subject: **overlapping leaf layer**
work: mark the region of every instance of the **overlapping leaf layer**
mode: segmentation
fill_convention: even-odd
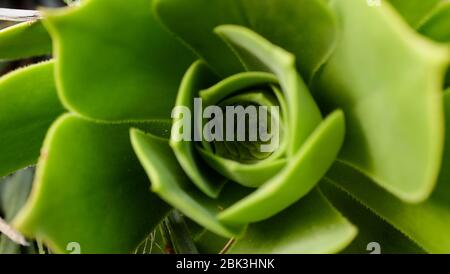
[[[12,221],[13,226],[30,238],[42,240],[55,252],[64,253],[71,242],[79,243],[83,253],[132,253],[173,207],[187,219],[204,228],[193,239],[201,251],[218,252],[226,245],[229,253],[345,253],[366,252],[368,241],[379,240],[385,253],[450,253],[450,173],[449,167],[450,90],[450,50],[450,5],[447,1],[391,0],[374,7],[363,0],[84,0],[80,6],[46,11],[44,21],[17,25],[0,32],[0,58],[9,60],[52,54],[53,60],[19,69],[0,78],[0,177],[30,165],[38,164],[29,200]],[[175,106],[190,109],[196,125],[183,134],[199,136],[209,120],[196,115],[194,104],[196,98],[202,99],[203,107],[251,106],[278,107],[280,116],[271,133],[279,136],[277,149],[269,152],[260,149],[265,142],[185,140],[178,138],[181,117],[170,117]]]

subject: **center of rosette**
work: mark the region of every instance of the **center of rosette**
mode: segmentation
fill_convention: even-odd
[[[218,103],[218,106],[221,110],[222,117],[216,117],[208,119],[205,128],[207,132],[210,128],[210,125],[214,125],[215,119],[220,119],[221,126],[215,128],[215,138],[206,138],[212,143],[211,146],[214,153],[219,156],[243,163],[251,164],[269,158],[279,147],[281,127],[280,121],[279,104],[276,98],[267,90],[259,90],[239,92],[237,95],[226,98]]]
[[[285,107],[283,95],[277,86],[277,81],[273,75],[265,73],[244,73],[230,77],[219,83],[199,93],[204,104],[203,113],[203,136],[205,140],[199,144],[200,148],[215,156],[245,164],[255,164],[273,158],[279,158],[283,153],[281,142],[284,135],[283,118],[283,112]]]

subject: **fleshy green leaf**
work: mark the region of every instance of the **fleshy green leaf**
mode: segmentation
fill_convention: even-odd
[[[133,151],[129,139],[129,126],[139,126],[155,132],[162,132],[162,128],[167,128],[167,124],[154,123],[135,125],[117,125],[99,124],[87,121],[72,115],[65,115],[57,120],[51,128],[46,138],[39,163],[32,194],[25,207],[15,219],[12,224],[26,235],[43,240],[54,252],[61,253],[67,252],[65,247],[72,242],[80,243],[81,253],[131,253],[138,245],[154,228],[167,212],[167,205],[163,204],[148,188],[148,180]]]
[[[198,249],[201,254],[220,254],[225,253],[228,249],[233,240],[226,238],[224,238],[218,235],[207,230],[205,230],[196,238],[195,243]]]
[[[389,0],[389,1],[405,19],[413,28],[418,28],[421,24],[433,10],[439,2],[443,1],[441,0]]]
[[[135,120],[169,118],[171,113],[180,80],[183,74],[193,60],[192,54],[160,27],[153,17],[149,0],[134,0],[127,4],[120,0],[112,0],[104,1],[86,0],[80,6],[45,13],[45,23],[54,41],[54,49],[57,57],[56,70],[61,98],[65,106],[75,112],[91,118],[103,120]]]
[[[357,233],[357,229],[349,222],[335,209],[331,205],[319,191],[315,190],[287,209],[279,214],[269,219],[259,223],[251,224],[243,238],[237,240],[228,253],[240,253],[242,254],[263,253],[335,253],[340,251],[351,242]]]
[[[45,136],[45,134],[52,122],[64,111],[58,99],[53,76],[53,62],[45,62],[17,70],[0,78],[0,177],[19,169],[35,163],[39,155],[39,151]]]
[[[178,140],[172,136],[170,142],[170,144],[180,165],[195,185],[203,192],[210,197],[217,198],[223,185],[227,180],[212,170],[199,156],[196,151],[194,145],[196,144],[192,141],[184,140]],[[177,97],[175,107],[186,107],[190,110],[194,109],[194,98],[198,96],[199,91],[211,85],[217,78],[201,63],[197,62],[190,67],[182,81],[179,93]],[[188,134],[188,136],[193,136],[193,132],[190,131],[182,134]],[[191,119],[195,119],[195,114],[191,112]],[[177,120],[179,119],[174,119],[174,127]],[[185,128],[186,132],[191,129]]]
[[[229,226],[225,225],[218,220],[217,216],[219,212],[228,206],[249,193],[249,190],[243,188],[235,184],[226,184],[218,199],[211,199],[194,187],[177,160],[167,140],[132,129],[131,136],[131,140],[136,153],[147,173],[150,179],[152,190],[156,193],[164,200],[181,211],[185,215],[210,230],[225,237],[233,237],[241,235],[246,227],[241,225],[235,226]]]
[[[285,167],[287,162],[285,159],[282,159],[270,161],[266,161],[255,164],[241,164],[236,162],[236,161],[225,159],[203,149],[199,149],[200,154],[204,160],[218,172],[233,181],[247,187],[251,187],[255,188],[261,186],[269,180]]]
[[[51,54],[52,50],[52,43],[49,35],[43,26],[41,21],[36,21],[32,22],[28,22],[20,23],[4,29],[0,30],[0,59],[5,60],[21,59],[35,56],[39,56]]]
[[[228,76],[243,70],[242,66],[227,47],[213,34],[213,30],[219,25],[230,24],[248,27],[274,43],[293,53],[301,62],[297,63],[299,71],[308,81],[314,73],[325,60],[333,47],[336,37],[336,21],[323,0],[279,0],[275,1],[269,0],[192,0],[188,1],[180,0],[156,0],[155,7],[160,20],[172,31],[186,41],[220,76]]]
[[[343,214],[347,218],[358,228],[358,234],[351,244],[344,249],[341,253],[360,254],[375,251],[370,249],[370,243],[375,243],[380,245],[380,252],[383,254],[417,254],[424,253],[423,249],[418,246],[407,237],[385,221],[341,190],[325,180],[320,185],[320,189],[337,210]]]
[[[421,26],[418,30],[421,33],[437,41],[442,42],[450,43],[450,2],[446,2],[438,7],[433,13]]]
[[[261,72],[242,72],[234,75],[219,82],[212,86],[200,91],[201,97],[207,105],[216,103],[220,102],[226,98],[231,96],[243,90],[262,85],[274,84],[274,85],[278,84],[278,80],[275,75],[271,73]]]
[[[218,217],[225,222],[234,223],[243,223],[261,221],[275,215],[307,194],[315,185],[327,170],[330,164],[335,158],[342,142],[344,131],[344,118],[342,112],[337,111],[332,114],[323,122],[303,145],[301,149],[292,157],[284,168],[275,176],[250,195],[241,200],[224,211]]]
[[[433,12],[421,26],[418,30],[419,32],[428,37],[437,41],[447,43],[450,47],[450,2],[442,2]],[[445,88],[450,87],[450,66],[447,70],[445,84]]]
[[[448,187],[448,181],[439,183],[435,192],[427,201],[419,204],[408,204],[401,201],[378,186],[367,177],[353,168],[342,163],[337,163],[330,171],[327,177],[331,181],[340,187],[360,202],[417,243],[429,253],[448,253],[450,249],[450,237],[448,230],[450,223],[450,203]]]
[[[288,130],[287,137],[289,140],[287,152],[287,156],[292,156],[302,145],[323,119],[318,107],[305,84],[298,74],[295,69],[295,56],[276,46],[261,36],[250,30],[242,27],[236,26],[224,25],[216,28],[214,31],[224,39],[239,57],[249,70],[261,71],[266,71],[274,74],[277,76],[287,104],[287,112],[288,116],[286,117]]]
[[[404,203],[374,184],[369,178],[347,165],[337,162],[327,175],[328,178],[355,198],[416,242],[427,251],[431,253],[448,253],[450,250],[450,235],[447,231],[450,226],[450,170],[447,168],[443,168],[440,174],[436,189],[428,200],[419,204],[413,205]],[[445,149],[443,160],[443,167],[450,167],[450,134],[446,134]],[[450,89],[445,94],[446,116],[446,128],[450,128]]]
[[[333,1],[334,9],[341,21],[342,36],[336,50],[315,81],[316,96],[325,109],[342,108],[345,113],[348,131],[340,159],[350,163],[370,176],[376,183],[405,201],[412,202],[420,202],[427,198],[433,190],[440,167],[443,144],[444,128],[441,89],[443,78],[450,57],[447,49],[424,39],[407,26],[390,6],[385,4],[376,8],[369,7],[364,0]]]

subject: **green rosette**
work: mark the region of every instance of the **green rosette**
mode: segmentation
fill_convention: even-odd
[[[14,26],[0,31],[0,59],[14,60],[52,53],[52,60],[18,69],[0,78],[0,176],[6,176],[30,165],[37,165],[30,196],[22,208],[6,220],[27,237],[45,243],[54,253],[68,253],[73,243],[79,244],[81,253],[131,253],[165,220],[187,221],[182,226],[184,244],[202,252],[259,253],[366,253],[369,242],[378,241],[384,253],[446,253],[450,252],[449,139],[449,120],[450,6],[448,1],[390,0],[377,7],[363,0],[84,0],[80,5],[54,10],[43,10],[44,20]],[[264,120],[269,139],[242,140],[228,129],[222,131],[230,140],[195,138],[212,131],[215,114],[237,106],[268,110]],[[0,184],[1,198],[16,180],[6,177]],[[0,199],[0,212],[12,212],[8,197]],[[28,191],[28,185],[13,190],[22,199],[21,189]],[[190,128],[181,127],[188,116]],[[251,130],[250,123],[242,123],[245,130]],[[178,210],[166,219],[169,210]]]

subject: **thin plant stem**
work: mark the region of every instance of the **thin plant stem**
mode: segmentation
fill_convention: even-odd
[[[226,254],[231,247],[235,242],[235,239],[233,238],[231,239],[230,239],[219,253],[220,254]]]
[[[167,227],[166,220],[163,220],[160,224],[159,226],[163,241],[164,249],[163,247],[163,252],[167,254],[173,254],[175,253],[170,235],[170,233]]]
[[[46,254],[45,248],[43,242],[39,239],[36,240],[36,241],[38,249],[39,254]]]
[[[0,219],[0,232],[7,236],[10,240],[14,242],[23,246],[29,246],[29,244],[26,240],[25,237],[18,232],[13,229],[8,223],[1,218]]]
[[[199,253],[195,244],[192,238],[192,236],[184,220],[184,218],[178,210],[172,210],[166,219],[166,223],[169,233],[173,247],[178,254],[197,254]]]

